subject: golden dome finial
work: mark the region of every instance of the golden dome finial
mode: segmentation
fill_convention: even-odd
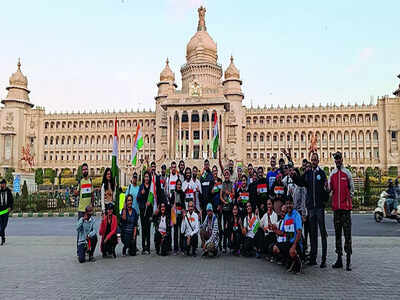
[[[21,64],[20,58],[18,58],[18,63],[17,64],[18,70],[20,70]]]
[[[166,60],[166,65],[169,65],[169,61],[168,56]]]
[[[202,6],[199,7],[198,12],[199,18],[197,31],[206,31],[205,18],[206,8]]]

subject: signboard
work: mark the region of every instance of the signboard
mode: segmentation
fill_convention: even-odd
[[[18,174],[17,173],[14,177],[13,186],[13,192],[16,193],[21,193],[21,188],[20,184],[21,180],[21,176]]]

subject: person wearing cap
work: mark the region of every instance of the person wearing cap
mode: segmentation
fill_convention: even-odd
[[[318,228],[319,228],[322,246],[322,254],[320,268],[326,268],[327,246],[327,236],[328,236],[325,225],[325,203],[329,200],[328,187],[328,180],[324,171],[318,166],[319,162],[318,153],[314,152],[311,155],[311,162],[312,168],[299,177],[297,173],[292,173],[292,177],[296,185],[301,186],[305,186],[307,190],[306,207],[308,213],[310,226],[310,242],[311,246],[310,257],[308,264],[309,266],[317,265],[318,239]]]
[[[128,187],[125,193],[126,200],[129,194],[130,195],[132,196],[132,206],[135,210],[138,216],[140,212],[139,207],[137,200],[137,198],[139,190],[139,185],[137,184],[138,176],[136,172],[134,172],[132,176],[131,182]]]
[[[206,207],[207,215],[201,227],[200,231],[200,235],[202,242],[203,256],[216,256],[218,253],[219,234],[218,223],[217,217],[213,214],[213,207],[211,203],[208,203]]]
[[[354,182],[350,171],[343,166],[343,160],[341,152],[337,152],[333,155],[336,167],[331,173],[328,182],[328,188],[332,193],[332,209],[334,213],[334,223],[336,246],[337,260],[332,267],[334,268],[343,268],[342,256],[343,254],[342,245],[342,232],[343,230],[345,242],[344,245],[344,250],[346,253],[346,270],[351,271],[352,240],[351,233],[351,220],[352,200],[354,193]]]
[[[9,214],[12,211],[13,207],[13,196],[11,191],[6,185],[6,180],[2,179],[0,183],[0,227],[1,245],[5,245],[5,230],[7,226],[8,222]]]
[[[100,226],[99,233],[102,237],[101,244],[101,251],[104,258],[111,254],[115,259],[116,257],[115,249],[118,242],[117,237],[117,217],[113,213],[114,207],[113,203],[108,203],[106,207],[106,211],[104,215]]]
[[[77,223],[76,228],[78,236],[77,249],[78,259],[80,263],[84,263],[86,260],[86,252],[90,253],[89,254],[89,261],[95,261],[93,256],[97,243],[97,237],[95,223],[96,219],[92,216],[93,210],[91,206],[86,206],[84,216],[80,217]]]

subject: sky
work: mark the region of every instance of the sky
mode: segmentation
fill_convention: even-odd
[[[379,96],[391,95],[400,82],[396,77],[400,72],[400,47],[398,15],[400,8],[400,0],[391,0],[281,1],[259,0],[245,1],[229,0],[83,0],[56,1],[50,0],[0,0],[0,98],[5,99],[9,76],[16,70],[17,59],[21,58],[23,73],[28,76],[31,101],[36,105],[45,107],[49,112],[154,109],[155,105],[154,97],[157,93],[156,83],[168,57],[179,89],[181,85],[180,68],[185,62],[186,46],[196,31],[198,19],[197,7],[205,4],[207,30],[218,46],[218,61],[226,70],[231,53],[243,81],[244,102],[245,106],[311,105],[368,103]]]

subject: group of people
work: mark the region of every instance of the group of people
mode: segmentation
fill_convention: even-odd
[[[171,162],[168,174],[166,165],[162,165],[160,175],[156,171],[156,163],[152,162],[143,175],[143,182],[138,185],[138,176],[135,172],[125,194],[125,203],[118,219],[114,213],[115,188],[110,168],[106,169],[103,180],[102,191],[102,205],[103,215],[99,232],[101,239],[101,251],[103,255],[116,257],[115,249],[118,241],[116,232],[120,232],[123,245],[122,254],[136,255],[138,249],[136,241],[140,233],[142,243],[141,254],[150,254],[151,227],[154,223],[154,239],[156,254],[164,256],[171,254],[196,256],[199,240],[203,256],[218,256],[229,252],[237,256],[253,256],[286,265],[289,270],[296,273],[301,271],[304,263],[311,265],[317,265],[318,229],[321,237],[322,249],[320,267],[325,269],[327,254],[327,232],[325,226],[325,209],[331,193],[336,239],[336,247],[337,259],[333,268],[343,268],[342,231],[344,235],[344,251],[346,255],[346,269],[350,271],[352,250],[351,237],[351,215],[354,186],[351,174],[343,165],[341,152],[334,153],[335,168],[328,177],[319,166],[319,158],[317,152],[311,153],[311,161],[303,160],[302,167],[295,168],[289,153],[283,150],[288,164],[282,157],[277,164],[276,156],[271,158],[269,171],[265,174],[264,167],[254,167],[249,163],[246,172],[240,163],[235,170],[232,159],[225,168],[220,159],[219,168],[215,165],[211,168],[206,158],[201,173],[197,167],[185,167],[185,161]],[[85,261],[85,253],[89,253],[89,261],[94,260],[93,254],[97,241],[91,204],[91,182],[89,178],[87,164],[82,167],[83,178],[80,184],[80,196],[78,229],[78,254],[80,263]],[[310,251],[307,251],[309,239]]]

